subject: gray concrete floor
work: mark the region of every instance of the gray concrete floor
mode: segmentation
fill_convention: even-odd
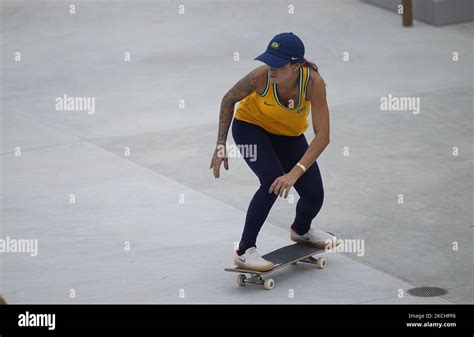
[[[123,1],[111,3],[76,0],[76,15],[68,15],[69,1],[1,1],[1,238],[39,239],[39,254],[0,253],[1,291],[10,303],[473,303],[473,23],[435,27],[416,21],[413,28],[402,28],[400,16],[360,1],[293,1],[296,14],[288,15],[288,1],[184,1],[185,15],[178,14],[178,2]],[[309,265],[294,266],[274,273],[276,288],[269,292],[257,287],[236,287],[233,274],[222,271],[232,265],[234,242],[239,240],[247,206],[259,183],[242,158],[230,158],[230,171],[221,171],[221,179],[215,179],[208,168],[216,136],[220,100],[229,87],[259,63],[252,60],[276,33],[293,30],[305,41],[307,58],[317,63],[326,82],[331,119],[331,142],[318,160],[324,182],[325,202],[313,225],[333,232],[343,239],[364,239],[365,254],[327,252],[328,267],[320,271]],[[264,253],[289,243],[289,229],[298,196],[294,193],[294,201],[277,200],[258,239],[259,251]],[[380,98],[389,95],[421,98],[421,112],[417,116],[408,111],[381,111]],[[55,110],[55,98],[63,95],[96,97],[96,112]],[[424,285],[446,288],[449,292],[443,297],[421,298],[408,295],[407,289]],[[131,52],[131,62],[123,62],[123,52]],[[14,52],[21,52],[21,62],[14,62]],[[452,52],[459,52],[459,62],[452,62]],[[350,62],[342,61],[343,52],[349,52]],[[399,193],[404,195],[404,204],[396,203]],[[459,147],[459,156],[452,156],[452,147]],[[240,52],[240,62],[233,61],[234,52]],[[179,99],[185,99],[185,109],[178,107]],[[71,193],[76,196],[76,204],[69,203]],[[15,147],[21,147],[21,156],[15,156]],[[349,147],[349,156],[343,156],[343,147]],[[130,156],[124,155],[124,147],[130,147]]]

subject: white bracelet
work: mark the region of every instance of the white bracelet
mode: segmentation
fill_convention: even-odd
[[[296,165],[301,168],[305,173],[306,171],[306,170],[305,166],[298,162]]]

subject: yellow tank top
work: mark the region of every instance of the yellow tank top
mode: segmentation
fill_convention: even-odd
[[[308,126],[308,117],[311,107],[311,102],[306,99],[306,94],[308,83],[310,76],[310,68],[306,66],[300,66],[298,101],[294,103],[294,108],[284,106],[279,100],[275,83],[271,82],[267,72],[267,81],[264,91],[261,93],[254,92],[239,102],[234,118],[243,121],[260,126],[269,133],[288,136],[298,136],[304,133]]]

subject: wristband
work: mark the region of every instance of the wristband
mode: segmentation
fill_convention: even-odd
[[[296,165],[301,168],[305,173],[306,171],[306,170],[305,166],[298,162]]]

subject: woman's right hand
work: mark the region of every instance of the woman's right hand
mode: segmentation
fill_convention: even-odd
[[[227,171],[229,169],[227,153],[226,145],[224,144],[220,144],[218,143],[214,152],[213,156],[211,160],[210,168],[213,169],[213,174],[215,178],[219,178],[220,176],[220,166],[223,161],[224,163],[224,167]]]

